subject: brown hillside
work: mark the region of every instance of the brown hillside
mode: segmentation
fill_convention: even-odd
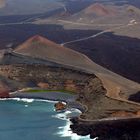
[[[93,73],[101,79],[104,85],[104,86],[107,90],[107,96],[120,100],[121,98],[126,99],[128,99],[130,95],[140,91],[140,86],[139,84],[122,77],[122,76],[116,74],[98,65],[89,59],[89,58],[82,54],[72,50],[59,45],[47,39],[37,35],[24,42],[23,44],[17,47],[14,51],[14,53],[21,54],[19,55],[27,56],[40,59],[52,61],[56,63],[62,64],[66,66],[70,66],[76,69],[79,69],[85,71],[89,73]]]
[[[33,37],[24,42],[24,43],[16,48],[15,51],[17,53],[34,57],[42,59],[46,59],[52,61],[53,61],[64,64],[72,65],[74,61],[77,65],[82,65],[83,61],[86,61],[83,63],[90,63],[87,61],[89,61],[86,56],[82,55],[79,53],[70,49],[68,49],[53,42],[45,38],[38,35],[37,35]]]

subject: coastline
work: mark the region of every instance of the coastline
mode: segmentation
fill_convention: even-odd
[[[82,119],[81,116],[76,116],[78,117],[73,117],[68,119],[73,123],[70,126],[71,130],[75,133],[81,136],[91,135],[90,136],[90,138],[93,139],[97,137],[99,138],[99,140],[109,139],[109,138],[114,136],[116,137],[120,137],[120,139],[122,138],[125,133],[129,133],[135,128],[137,128],[138,133],[140,129],[139,123],[140,125],[140,118],[138,117],[130,117],[126,118],[126,117],[115,118],[100,119],[90,120],[86,119]],[[81,103],[77,101],[76,102],[77,96],[73,95],[70,95],[67,93],[56,92],[38,93],[32,93],[20,92],[16,91],[18,92],[10,93],[10,98],[22,98],[43,100],[50,101],[60,101],[65,102],[68,106],[68,108],[73,108],[77,109],[81,111],[81,115],[87,111],[88,111],[88,107]],[[111,139],[114,140],[116,139]],[[117,133],[116,131],[117,129]]]
[[[129,140],[127,139],[134,140],[139,140],[140,138],[140,118],[128,118],[124,119],[110,120],[100,120],[102,121],[97,120],[93,122],[87,121],[82,121],[77,118],[73,118],[72,120],[71,118],[72,124],[70,127],[74,133],[76,133],[83,136],[90,135],[90,138],[93,139],[97,137],[98,137],[98,140],[108,140],[106,139],[115,140]]]
[[[58,101],[65,102],[67,105],[68,109],[70,108],[74,108],[80,110],[81,112],[85,112],[85,108],[81,103],[76,101],[77,97],[77,95],[73,95],[69,93],[64,93],[57,91],[59,92],[54,91],[56,92],[52,91],[52,92],[50,91],[45,93],[43,92],[30,93],[15,91],[17,92],[13,92],[9,94],[10,96],[10,98],[20,98],[35,99],[42,100],[53,101],[60,102]]]

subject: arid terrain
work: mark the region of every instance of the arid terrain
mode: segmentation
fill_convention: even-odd
[[[14,48],[29,38],[37,34],[45,37],[57,43],[85,54],[93,61],[98,64],[116,73],[134,81],[140,82],[139,73],[140,69],[138,60],[140,59],[139,50],[140,37],[139,30],[140,15],[139,4],[135,5],[132,1],[127,3],[115,4],[120,2],[115,0],[114,4],[109,2],[102,2],[98,3],[91,0],[87,1],[88,2],[78,0],[74,3],[70,1],[63,4],[63,6],[50,11],[44,13],[38,14],[28,15],[30,14],[0,16],[0,48],[3,49],[11,47]]]
[[[111,0],[98,2],[93,0],[83,1],[85,0],[65,0],[41,2],[38,7],[38,3],[36,0],[30,9],[26,1],[21,3],[16,0],[14,0],[14,4],[9,1],[4,1],[0,1],[0,93],[1,97],[10,97],[9,93],[28,88],[35,88],[51,90],[57,90],[71,92],[77,96],[76,102],[85,107],[83,112],[80,117],[72,120],[74,125],[70,127],[77,133],[85,135],[90,134],[93,138],[103,131],[107,131],[101,129],[98,134],[92,134],[96,126],[105,126],[109,123],[109,127],[116,122],[112,120],[115,120],[129,124],[129,120],[136,121],[140,116],[140,33],[140,4],[137,0],[133,1]],[[88,124],[93,130],[85,130]],[[121,130],[125,127],[118,125],[117,127]],[[11,9],[15,9],[16,6],[17,9],[10,12]],[[26,7],[24,10],[22,5]],[[99,124],[101,120],[102,125]]]
[[[80,87],[76,87],[76,85],[70,86],[69,89],[73,90],[82,97],[84,93],[84,97],[81,101],[81,98],[77,99],[87,105],[87,100],[94,108],[98,103],[102,102],[103,108],[106,106],[105,110],[117,110],[122,109],[122,106],[129,108],[129,104],[135,110],[139,109],[139,104],[133,102],[128,100],[130,96],[135,94],[140,91],[140,85],[134,82],[124,78],[114,73],[107,70],[91,61],[88,57],[82,54],[72,50],[59,45],[40,36],[34,36],[19,46],[15,49],[9,52],[5,52],[1,57],[1,61],[2,67],[1,65],[0,72],[1,76],[5,77],[8,82],[13,79],[16,84],[19,81],[24,83],[21,87],[16,85],[10,90],[14,90],[14,88],[20,89],[21,88],[26,88],[26,85],[30,85],[27,83],[32,83],[37,86],[38,84],[47,80],[49,87],[52,87],[52,90],[59,88],[62,90],[60,85],[66,82],[61,76],[61,78],[57,77],[62,74],[60,68],[67,68],[80,71],[84,73],[96,75],[102,83],[102,86],[98,86],[100,85],[98,81],[94,84],[88,82],[80,81],[75,77],[77,79],[69,79],[67,74],[68,81],[73,81],[71,84],[75,81],[76,83],[78,85],[80,84]],[[55,70],[58,76],[52,77],[55,74],[48,72],[51,70],[45,70],[47,65],[55,69],[58,67],[58,71]],[[88,92],[93,95],[93,100],[97,98],[97,101],[92,103],[92,101],[88,97]],[[88,115],[87,119],[98,118],[98,115]],[[89,108],[89,112],[96,111],[90,105]],[[96,90],[96,86],[103,87]],[[54,79],[59,80],[58,82],[54,83]],[[113,104],[114,101],[114,106],[110,107],[109,104]],[[53,82],[49,82],[49,76]],[[27,69],[29,64],[29,70]],[[42,73],[39,75],[36,73]],[[87,78],[81,78],[84,80]],[[78,80],[81,83],[77,83]],[[124,110],[130,110],[128,109],[123,109]],[[44,75],[43,78],[41,75]],[[47,74],[43,74],[45,72]],[[13,86],[9,84],[11,87]],[[121,105],[121,101],[123,105]],[[100,104],[100,108],[102,108],[101,106]],[[106,91],[105,93],[104,88]],[[30,70],[33,69],[33,73],[32,70]],[[83,87],[84,85],[84,91]],[[96,108],[98,111],[97,107]],[[44,68],[43,67],[44,64]]]
[[[43,89],[52,90],[71,92],[78,96],[76,102],[82,104],[86,109],[81,115],[79,119],[80,123],[78,127],[82,125],[80,122],[82,121],[83,129],[81,133],[89,132],[89,130],[85,131],[85,125],[87,125],[87,121],[95,122],[101,119],[106,120],[114,119],[117,120],[124,119],[139,118],[140,104],[135,102],[135,99],[131,100],[131,96],[137,94],[140,90],[140,86],[139,84],[122,77],[98,65],[91,60],[86,56],[82,54],[72,50],[64,47],[49,40],[43,37],[36,35],[15,48],[14,50],[3,51],[3,55],[1,57],[0,76],[1,74],[1,85],[3,88],[1,91],[1,97],[13,97],[13,93],[8,95],[9,90],[11,92],[28,88],[39,88]],[[18,97],[18,94],[15,95]],[[78,130],[77,133],[80,133]]]

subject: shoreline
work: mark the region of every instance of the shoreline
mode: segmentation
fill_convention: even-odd
[[[77,109],[81,111],[81,113],[79,116],[75,117],[69,118],[70,122],[72,123],[70,126],[72,132],[82,136],[90,135],[91,140],[92,139],[98,137],[99,137],[99,140],[109,139],[109,137],[113,136],[117,137],[121,137],[126,133],[129,135],[130,132],[133,131],[134,128],[137,128],[136,132],[139,132],[140,128],[140,117],[115,117],[102,119],[98,119],[92,120],[82,119],[80,116],[81,115],[88,110],[87,106],[77,101],[76,102],[77,96],[72,95],[70,95],[67,93],[56,92],[38,93],[32,93],[20,92],[16,91],[18,92],[10,93],[10,98],[18,98],[22,99],[24,98],[29,99],[42,100],[47,101],[51,101],[55,102],[56,101],[60,101],[64,102],[68,105],[68,109],[71,108]],[[117,134],[116,132],[117,130]]]
[[[17,92],[13,92],[9,94],[11,96],[8,98],[18,98],[23,99],[21,98],[31,99],[42,100],[46,101],[44,100],[49,101],[58,102],[60,101],[66,103],[68,107],[68,109],[70,108],[74,108],[80,110],[82,113],[85,112],[85,107],[82,107],[84,106],[80,103],[76,101],[77,97],[76,95],[73,95],[69,93],[63,93],[58,91],[58,92],[51,91],[49,92],[44,93],[42,92],[35,93],[23,92],[15,91]]]
[[[140,122],[140,118],[131,118],[115,120],[104,120],[92,123],[94,122],[92,121],[93,122],[86,121],[88,122],[83,122],[81,121],[77,118],[73,118],[72,120],[71,118],[72,125],[70,127],[74,133],[78,133],[76,134],[83,136],[90,135],[90,138],[93,139],[97,137],[100,139],[98,140],[105,140],[109,139],[114,140],[119,140],[117,139],[126,140],[130,139],[133,140],[139,140],[140,138]]]
[[[51,91],[44,93],[46,92],[42,93],[38,92],[34,93],[25,92],[15,91],[17,92],[12,92],[10,93],[10,97],[8,99],[13,99],[11,98],[15,99],[18,98],[22,100],[23,99],[30,99],[46,101],[54,102],[58,102],[60,101],[66,103],[68,106],[68,108],[73,108],[77,109],[81,111],[81,115],[79,117],[78,115],[78,120],[83,123],[88,123],[90,122],[92,124],[97,122],[101,123],[99,122],[102,122],[117,121],[133,119],[140,119],[140,117],[113,117],[98,119],[91,120],[89,119],[84,118],[86,119],[84,119],[81,117],[82,113],[86,112],[87,110],[88,112],[88,107],[84,104],[80,103],[82,102],[76,101],[77,98],[76,95],[72,95],[69,93],[63,93],[58,91],[57,93],[57,91],[53,92],[55,91]],[[60,95],[64,95],[68,96],[68,99],[65,98]],[[69,96],[69,94],[72,98],[70,100]],[[51,95],[54,94],[58,96]],[[4,98],[6,99],[8,98]]]

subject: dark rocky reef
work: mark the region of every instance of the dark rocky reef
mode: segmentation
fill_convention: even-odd
[[[98,137],[98,140],[139,140],[140,138],[140,119],[138,118],[125,119],[115,120],[116,119],[112,120],[97,121],[91,122],[89,121],[85,123],[86,122],[79,121],[79,119],[78,118],[74,118],[70,120],[74,123],[69,127],[71,128],[73,132],[77,133],[78,135],[87,136],[85,135],[90,135],[90,138],[93,139],[97,137]]]

